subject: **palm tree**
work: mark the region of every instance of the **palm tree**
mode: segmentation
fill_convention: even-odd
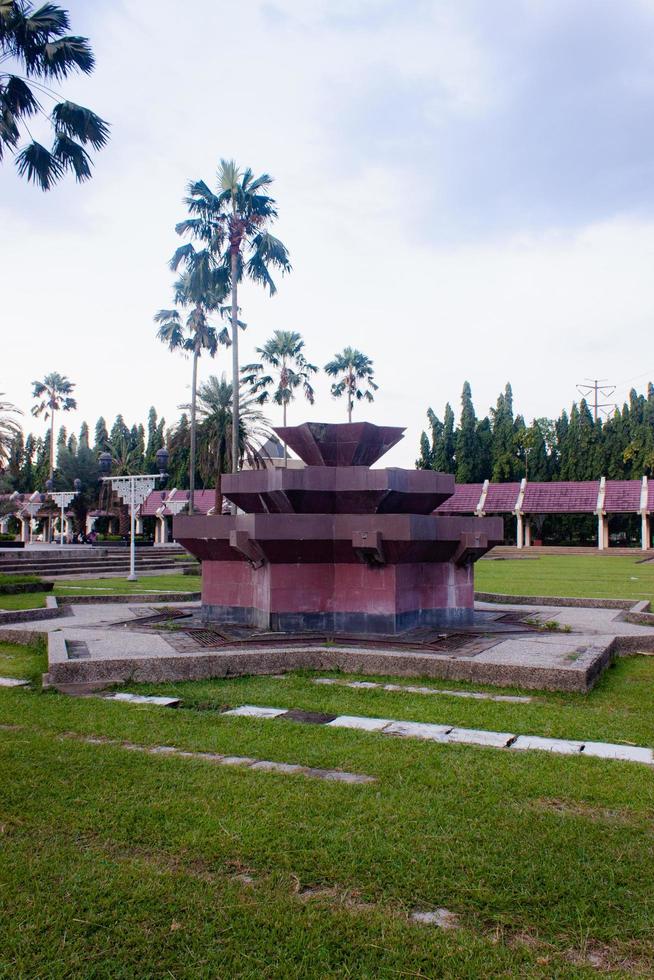
[[[209,323],[208,314],[216,312],[220,315],[225,315],[228,308],[220,305],[227,295],[228,287],[224,270],[217,267],[209,249],[196,250],[191,243],[177,249],[171,260],[171,268],[176,272],[182,264],[184,269],[174,287],[175,302],[182,307],[192,307],[184,321],[178,309],[160,310],[154,318],[159,327],[157,334],[158,339],[167,344],[171,351],[178,350],[192,353],[192,379],[189,468],[189,514],[194,512],[196,454],[195,450],[196,430],[197,364],[203,351],[207,351],[212,358],[215,354],[219,344],[230,345],[229,336],[226,328],[219,332]]]
[[[234,161],[221,160],[217,176],[217,194],[213,193],[204,181],[191,182],[186,203],[194,217],[176,226],[180,234],[188,233],[204,242],[221,263],[229,278],[231,301],[232,379],[233,416],[236,421],[232,435],[234,442],[231,453],[233,468],[238,466],[239,452],[237,443],[239,411],[240,383],[238,344],[238,285],[244,275],[267,288],[271,296],[277,291],[270,273],[271,268],[290,271],[291,267],[287,250],[283,243],[269,232],[268,227],[278,217],[275,202],[266,192],[273,180],[267,173],[255,178],[250,168],[241,172]]]
[[[14,440],[21,432],[21,428],[19,424],[12,416],[22,414],[22,412],[12,404],[3,400],[4,393],[0,393],[0,471],[3,469],[4,465],[8,460],[12,444]]]
[[[283,426],[287,425],[287,408],[289,403],[295,396],[295,390],[300,387],[309,403],[313,405],[315,398],[315,393],[310,381],[310,376],[318,371],[317,366],[309,363],[304,356],[304,341],[298,332],[276,330],[273,335],[262,348],[256,348],[256,352],[261,356],[261,361],[244,366],[242,370],[244,384],[249,385],[252,393],[258,396],[259,403],[264,404],[270,396],[269,389],[274,387],[271,399],[283,408]],[[264,374],[265,365],[270,365],[277,373],[277,378]],[[287,466],[287,447],[284,443],[284,465]]]
[[[41,381],[33,381],[32,397],[40,399],[39,404],[32,407],[32,415],[36,417],[41,416],[46,420],[50,417],[50,444],[49,479],[53,480],[54,468],[54,456],[55,446],[54,431],[55,413],[59,411],[68,412],[77,408],[77,401],[71,396],[75,386],[67,377],[55,372],[47,374]]]
[[[378,391],[378,386],[373,380],[374,376],[373,361],[360,351],[354,348],[346,347],[343,351],[335,355],[333,359],[325,365],[325,370],[328,375],[341,379],[331,385],[331,394],[337,398],[346,393],[347,397],[347,406],[348,422],[352,422],[352,415],[353,401],[365,399],[370,402],[374,401],[373,391]],[[359,387],[358,382],[365,382],[367,387],[363,389]]]
[[[87,38],[65,34],[70,26],[68,12],[49,1],[36,10],[30,0],[0,0],[0,63],[15,62],[15,72],[0,72],[0,161],[5,150],[16,155],[22,126],[31,140],[16,156],[16,164],[20,175],[48,190],[68,171],[72,171],[79,182],[91,177],[91,159],[86,146],[98,150],[108,142],[109,125],[88,109],[69,101],[56,101],[61,97],[49,87],[50,83],[61,81],[78,70],[88,75],[93,71],[95,60]],[[33,138],[26,120],[39,114],[47,118],[54,132],[54,140],[51,151]],[[49,117],[45,112],[40,100],[45,97],[55,102]]]
[[[206,483],[213,472],[215,479],[215,499],[214,512],[221,515],[222,509],[221,476],[225,472],[234,471],[231,456],[233,449],[233,407],[232,386],[223,373],[220,378],[212,374],[198,391],[198,447],[199,465]],[[243,387],[240,393],[239,427],[237,432],[238,464],[245,458],[250,466],[263,466],[265,458],[261,451],[263,444],[274,435],[269,422],[261,410],[258,399]]]

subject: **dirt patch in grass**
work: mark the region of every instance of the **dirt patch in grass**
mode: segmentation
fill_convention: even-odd
[[[542,798],[533,802],[532,806],[540,811],[580,817],[595,822],[606,822],[616,824],[632,824],[637,822],[636,816],[628,811],[603,808],[583,803],[554,798]]]

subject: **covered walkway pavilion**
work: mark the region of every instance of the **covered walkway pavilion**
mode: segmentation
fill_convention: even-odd
[[[613,515],[638,515],[641,519],[641,548],[648,551],[652,546],[651,514],[654,509],[654,481],[645,476],[640,480],[608,480],[604,477],[594,481],[564,482],[534,482],[524,479],[520,482],[498,484],[489,482],[457,485],[453,496],[438,508],[437,513],[454,515],[471,514],[476,516],[493,515],[515,515],[517,548],[522,549],[532,546],[531,519],[537,516],[558,515],[595,515],[597,519],[597,548],[601,550],[609,549],[609,518]]]

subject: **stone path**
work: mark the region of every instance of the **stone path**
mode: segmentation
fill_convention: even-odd
[[[0,677],[0,687],[20,687],[29,686],[30,683],[29,680],[15,678],[9,677]]]
[[[588,741],[575,741],[484,730],[462,728],[439,724],[422,723],[361,716],[342,715],[336,717],[324,716],[325,720],[320,722],[331,728],[343,728],[403,737],[416,738],[446,744],[465,744],[513,750],[537,750],[566,755],[579,755],[654,765],[654,751],[647,747]],[[292,720],[303,720],[298,712],[280,708],[245,705],[226,711],[225,715],[266,719],[272,719],[288,717]]]
[[[240,766],[255,771],[302,775],[311,778],[316,778],[328,781],[352,784],[361,784],[377,782],[376,778],[365,774],[354,773],[340,770],[324,769],[254,758],[206,752],[188,751],[172,746],[149,746],[102,737],[88,736],[70,732],[58,737],[72,739],[91,745],[106,745],[118,747],[130,751],[140,752],[150,755],[167,756],[198,760],[225,766]]]
[[[68,607],[72,613],[64,619],[15,623],[6,634],[0,623],[0,639],[23,631],[49,634],[49,671],[44,684],[60,685],[183,680],[259,673],[276,674],[290,669],[339,670],[351,673],[439,678],[542,690],[587,691],[619,652],[654,652],[654,627],[624,621],[622,609],[512,605],[477,603],[477,609],[496,615],[513,611],[540,621],[555,620],[572,632],[498,633],[479,647],[479,637],[455,650],[441,651],[406,649],[397,640],[391,647],[373,646],[362,637],[360,646],[346,646],[291,642],[285,646],[283,635],[270,643],[222,645],[217,649],[175,649],[171,639],[185,637],[184,632],[140,629],[138,620],[143,617],[144,606],[135,598],[108,606],[100,602]],[[84,642],[87,652],[83,657],[70,656],[67,648]],[[157,610],[154,605],[146,611],[149,616]],[[177,604],[187,607],[198,604],[186,602]],[[116,623],[125,623],[126,629],[116,628]]]
[[[484,692],[474,692],[405,685],[385,684],[373,682],[359,681],[349,682],[334,678],[315,678],[312,683],[320,685],[336,685],[354,689],[380,689],[385,691],[427,695],[443,695],[480,700],[488,700],[496,702],[523,703],[530,703],[533,699],[527,696],[495,695]]]

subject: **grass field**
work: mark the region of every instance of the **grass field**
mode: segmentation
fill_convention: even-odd
[[[21,690],[0,690],[0,725],[0,754],[0,977],[107,977],[438,978],[535,977],[652,976],[654,965],[653,771],[648,767],[600,760],[424,743],[285,721],[226,717],[211,708],[247,702],[512,729],[653,744],[651,702],[654,658],[620,660],[590,695],[539,694],[529,706],[314,685],[308,673],[282,679],[250,678],[161,686],[158,691],[179,691],[188,706],[173,711]],[[69,733],[335,768],[376,776],[372,785],[346,785],[127,751],[118,745],[82,743]],[[45,667],[38,650],[0,646],[0,671],[30,677]],[[459,917],[459,928],[448,931],[407,921],[407,912],[445,907]]]
[[[24,593],[12,595],[0,595],[0,610],[18,610],[38,608],[43,608],[46,604],[46,593],[40,592],[36,593]]]
[[[602,598],[623,598],[654,601],[654,563],[641,563],[641,557],[637,554],[633,557],[611,556],[547,556],[526,559],[486,560],[478,562],[475,566],[475,586],[477,590],[506,594]]]
[[[188,576],[182,574],[143,576],[136,582],[131,582],[124,578],[104,578],[55,581],[55,595],[92,594],[128,594],[154,592],[199,592],[201,587],[201,577],[197,575]]]

